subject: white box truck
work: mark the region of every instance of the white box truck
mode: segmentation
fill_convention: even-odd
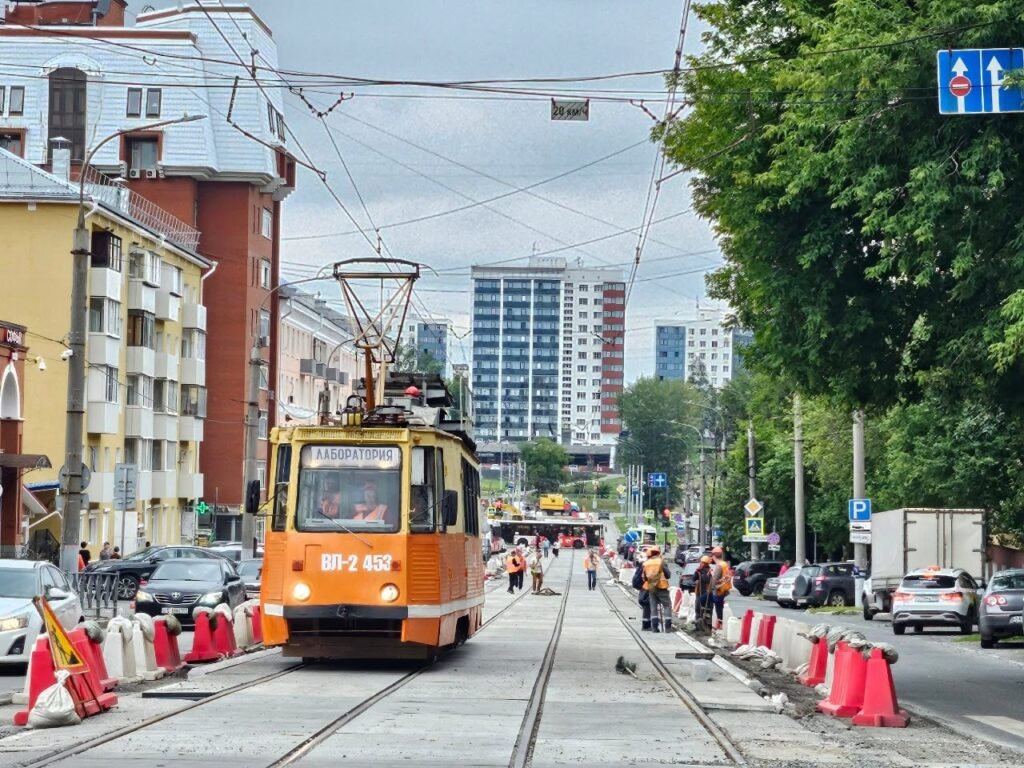
[[[962,568],[977,580],[985,578],[987,531],[985,511],[980,509],[902,508],[873,513],[871,519],[870,577],[865,581],[862,597],[863,617],[870,621],[876,613],[891,611],[891,597],[905,574],[913,570],[933,566],[941,568]]]

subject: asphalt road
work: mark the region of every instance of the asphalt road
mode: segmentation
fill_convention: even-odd
[[[890,643],[899,650],[899,661],[892,667],[897,695],[903,706],[976,733],[988,739],[1022,749],[1024,743],[1024,643],[1002,644],[994,650],[982,650],[977,642],[956,642],[961,637],[956,630],[927,629],[921,634],[894,635],[887,614],[878,614],[873,621],[865,621],[861,615],[834,615],[808,614],[802,610],[783,608],[774,603],[740,596],[734,591],[729,600],[735,614],[740,615],[748,608],[764,613],[773,613],[813,624],[825,623],[856,628],[870,641]]]

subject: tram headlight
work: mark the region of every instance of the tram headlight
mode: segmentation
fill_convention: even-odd
[[[393,602],[398,599],[400,593],[398,587],[393,584],[389,583],[382,586],[380,590],[380,596],[383,601],[388,603]]]
[[[299,582],[294,585],[292,592],[293,598],[298,601],[303,602],[309,599],[311,595],[311,590],[309,586],[303,582]]]

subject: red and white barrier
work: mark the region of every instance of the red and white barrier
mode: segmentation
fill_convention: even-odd
[[[137,674],[141,675],[144,680],[150,681],[162,678],[165,674],[165,670],[157,664],[154,644],[155,636],[154,620],[150,615],[137,613],[134,618],[134,630],[132,636],[132,644]]]

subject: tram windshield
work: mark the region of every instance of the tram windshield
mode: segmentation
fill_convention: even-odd
[[[298,494],[296,502],[296,528],[301,531],[335,532],[391,533],[399,531],[401,490],[400,480],[401,452],[397,446],[335,446],[305,446],[302,451]]]

